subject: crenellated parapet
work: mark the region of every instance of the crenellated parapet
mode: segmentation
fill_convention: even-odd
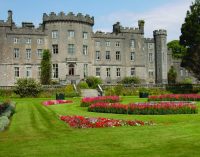
[[[167,30],[161,29],[159,30],[155,30],[153,33],[154,36],[161,35],[167,36]]]
[[[94,24],[94,17],[90,17],[90,16],[86,14],[85,16],[80,13],[79,13],[76,15],[71,12],[70,12],[67,14],[66,14],[63,12],[61,12],[57,14],[53,12],[51,12],[48,16],[45,12],[43,15],[43,23],[46,24],[44,23],[57,22],[64,22],[62,21],[71,22],[83,23],[93,26]]]
[[[144,34],[144,24],[145,24],[144,20],[139,20],[138,23],[138,28],[132,27],[122,27],[120,24],[120,22],[116,22],[113,26],[113,33],[117,34],[120,33],[129,33],[140,34]]]
[[[147,43],[154,43],[154,38],[146,38],[143,40]]]
[[[122,35],[124,34],[118,34],[106,32],[96,31],[98,32],[93,33],[93,36],[91,37],[96,38],[100,38],[115,39],[124,39],[126,38]]]

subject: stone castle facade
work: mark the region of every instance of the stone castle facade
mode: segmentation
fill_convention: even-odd
[[[53,79],[62,83],[76,83],[88,76],[96,76],[101,78],[106,83],[116,83],[127,76],[137,76],[145,83],[167,83],[167,73],[171,65],[174,65],[177,70],[179,81],[189,75],[188,72],[180,67],[180,61],[176,61],[172,59],[170,51],[167,48],[167,30],[155,30],[153,33],[153,38],[144,38],[144,26],[145,22],[142,20],[138,20],[138,28],[134,28],[122,27],[119,22],[113,25],[113,31],[110,33],[106,33],[99,31],[93,33],[94,18],[87,15],[85,16],[80,13],[76,15],[70,12],[67,15],[62,12],[58,14],[53,13],[53,12],[48,15],[44,12],[42,24],[37,28],[30,22],[22,22],[22,27],[18,27],[14,24],[12,11],[8,10],[8,17],[6,21],[0,20],[0,86],[12,86],[18,78],[22,78],[31,77],[39,80],[41,71],[40,65],[43,51],[45,49],[50,49],[52,56],[52,79]]]

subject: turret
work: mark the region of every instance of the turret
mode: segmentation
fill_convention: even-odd
[[[168,84],[167,83],[167,52],[167,31],[165,30],[156,30],[153,32],[155,44],[155,62],[156,78],[156,83]]]
[[[121,27],[120,22],[116,22],[113,26],[113,33],[117,34],[121,32]]]
[[[144,33],[144,27],[145,21],[143,20],[139,20],[138,22],[139,30],[140,30],[143,35]]]

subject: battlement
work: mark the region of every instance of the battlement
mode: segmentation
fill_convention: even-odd
[[[121,32],[131,32],[129,33],[139,32],[139,28],[131,27],[121,27]]]
[[[163,29],[159,29],[161,30],[155,30],[153,33],[154,36],[160,35],[164,35],[167,36],[167,31]]]
[[[57,14],[53,12],[51,12],[48,16],[45,12],[43,15],[43,23],[54,22],[66,21],[67,22],[74,22],[83,23],[93,26],[94,24],[94,17],[90,17],[87,13],[85,16],[80,13],[79,12],[76,16],[74,13],[70,12],[67,15],[63,12],[61,12]]]
[[[108,32],[104,32],[98,31],[93,34],[93,38],[102,38],[117,39],[124,39],[125,37],[121,34],[116,34]]]
[[[154,38],[145,38],[145,42],[148,43],[154,43]]]

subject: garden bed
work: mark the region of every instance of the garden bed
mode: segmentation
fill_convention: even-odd
[[[46,106],[54,105],[57,104],[62,104],[71,103],[74,101],[68,100],[47,100],[49,101],[44,101],[42,104]]]
[[[138,120],[120,120],[104,118],[101,117],[97,118],[92,118],[80,116],[60,116],[60,118],[63,122],[64,121],[69,124],[70,127],[77,128],[98,128],[111,127],[128,126],[136,126],[151,125],[154,123],[150,122],[145,122]]]
[[[127,105],[122,104],[118,103],[96,103],[89,106],[88,111],[93,112],[109,113],[124,114],[128,114],[147,115],[156,115],[175,114],[193,114],[198,113],[198,109],[197,106],[192,103],[178,102],[156,102],[154,103],[134,103]]]
[[[13,103],[9,102],[2,102],[4,103],[0,103],[0,131],[6,130],[4,129],[9,125],[10,121],[9,119],[12,115],[13,114],[15,109],[15,105]]]
[[[148,101],[200,101],[200,94],[166,94],[165,95],[161,95],[155,96],[157,95],[153,96],[149,96]]]
[[[97,97],[86,97],[81,100],[81,105],[79,106],[83,107],[87,107],[91,105],[92,104],[99,102],[100,102],[115,103],[120,101],[120,97],[118,96],[101,96]]]

